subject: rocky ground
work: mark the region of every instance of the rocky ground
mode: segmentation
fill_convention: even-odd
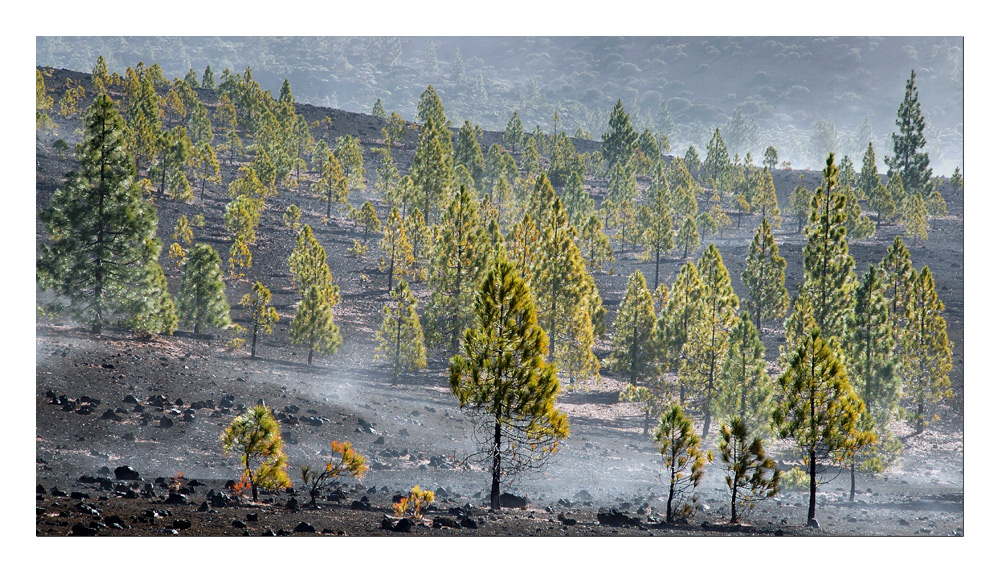
[[[372,357],[380,309],[386,298],[383,274],[376,270],[376,240],[364,258],[346,256],[352,241],[362,237],[341,214],[323,226],[320,203],[304,190],[282,190],[265,209],[250,275],[226,281],[235,322],[246,324],[237,303],[256,279],[270,286],[282,322],[258,343],[258,360],[249,360],[249,351],[226,351],[227,332],[201,338],[185,331],[145,339],[112,329],[97,337],[65,318],[38,315],[35,326],[35,379],[36,535],[165,536],[665,536],[965,536],[964,297],[964,197],[945,186],[950,216],[935,220],[931,241],[911,248],[914,266],[930,265],[945,306],[955,363],[951,378],[956,397],[938,410],[942,419],[918,437],[903,423],[896,430],[906,446],[900,461],[881,476],[859,476],[857,501],[848,502],[849,477],[831,467],[819,492],[818,529],[805,527],[807,493],[790,489],[763,503],[739,526],[729,525],[722,469],[710,467],[693,515],[681,523],[665,523],[666,487],[660,476],[662,463],[653,443],[641,435],[642,419],[635,407],[616,400],[623,383],[606,373],[586,391],[565,391],[557,404],[570,416],[571,436],[543,473],[527,476],[507,488],[516,507],[490,512],[486,470],[465,460],[471,450],[470,423],[447,388],[445,355],[433,355],[428,370],[392,381]],[[326,250],[343,299],[334,312],[345,342],[336,356],[305,365],[305,352],[288,344],[288,326],[296,300],[286,263],[295,240],[280,218],[288,204],[297,203]],[[231,419],[261,399],[281,415],[294,489],[264,493],[256,503],[232,494],[225,484],[240,475],[236,460],[222,456],[218,435]],[[347,478],[314,508],[296,476],[299,465],[320,463],[328,457],[330,440],[351,441],[372,468],[360,483]],[[176,218],[204,213],[208,224],[194,235],[225,254],[229,245],[220,221],[227,196],[223,184],[185,204],[158,200],[159,233],[166,246]],[[73,121],[63,121],[57,132],[40,134],[36,142],[36,207],[42,207],[72,165],[71,158],[52,151],[58,136],[74,143]],[[360,137],[366,149],[377,144],[377,122],[368,116],[301,106],[310,123],[328,114],[327,140],[347,132]],[[654,267],[628,248],[615,264],[615,273],[595,276],[612,321],[628,275],[638,268],[651,278]],[[423,521],[401,524],[392,514],[392,499],[415,485],[438,492]],[[739,295],[745,295],[738,277],[756,221],[716,238]],[[900,228],[887,225],[870,240],[850,244],[860,272],[881,258]],[[802,238],[788,220],[777,236],[787,262],[788,287],[800,281]],[[817,173],[780,171],[774,178],[782,207],[796,184],[819,185]],[[782,338],[776,324],[763,329],[773,375]],[[403,166],[409,163],[417,134],[411,132],[395,157]],[[786,468],[796,463],[795,452],[780,442],[772,450]],[[180,273],[163,251],[161,262],[175,293]],[[661,266],[660,279],[670,281],[683,262],[677,257]],[[370,190],[351,194],[354,205],[377,196]],[[73,74],[56,70],[51,86]],[[608,354],[607,340],[597,345],[598,357]],[[239,165],[225,166],[226,185]],[[372,157],[366,152],[369,178],[374,176]],[[486,146],[499,136],[488,133],[482,142]],[[37,240],[47,236],[36,220]],[[417,296],[426,302],[426,288],[418,287]],[[578,142],[580,152],[596,143]]]

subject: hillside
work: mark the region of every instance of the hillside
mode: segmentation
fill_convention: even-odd
[[[930,240],[910,248],[914,267],[930,266],[945,307],[949,338],[954,344],[953,397],[941,411],[942,419],[918,436],[901,421],[895,431],[907,445],[900,461],[882,475],[861,477],[861,504],[847,504],[843,476],[823,488],[820,532],[804,528],[803,492],[789,491],[762,506],[745,530],[722,527],[726,499],[721,471],[709,471],[702,503],[684,526],[663,526],[662,464],[654,445],[641,437],[642,416],[636,406],[617,401],[625,382],[605,371],[589,391],[564,392],[557,403],[570,417],[571,435],[544,475],[528,475],[511,490],[528,498],[531,509],[495,515],[481,509],[489,487],[487,471],[460,463],[470,446],[469,425],[447,387],[447,354],[429,353],[427,369],[392,382],[385,369],[372,361],[385,293],[385,275],[377,269],[378,241],[369,238],[369,253],[361,258],[347,255],[354,241],[363,237],[341,210],[324,225],[324,205],[307,190],[316,173],[309,172],[297,188],[283,188],[266,203],[248,276],[225,280],[234,322],[248,324],[238,304],[256,279],[270,286],[281,321],[258,344],[258,360],[250,361],[248,350],[226,351],[229,333],[216,331],[206,338],[184,330],[144,339],[119,329],[92,336],[86,328],[58,316],[39,316],[36,329],[37,534],[59,536],[92,519],[51,489],[85,492],[88,503],[108,515],[139,516],[124,529],[100,529],[101,534],[148,535],[169,533],[213,535],[291,531],[299,521],[351,535],[381,535],[382,513],[391,513],[391,498],[416,484],[439,492],[436,516],[472,517],[479,528],[416,528],[419,534],[525,535],[710,534],[961,535],[963,525],[964,333],[964,197],[944,181],[939,188],[947,203],[949,216],[933,219]],[[272,494],[259,505],[237,502],[205,512],[195,509],[238,474],[235,464],[221,455],[217,436],[229,418],[260,399],[284,414],[287,449],[293,467],[325,457],[329,440],[350,440],[372,466],[361,486],[344,479],[344,491],[320,510],[285,510],[289,499],[306,502],[294,476],[297,491]],[[296,236],[281,221],[286,208],[294,203],[302,209],[302,223],[311,225],[327,254],[342,299],[333,312],[344,342],[337,355],[305,364],[305,352],[289,343],[289,323],[298,299],[287,264]],[[296,103],[295,109],[313,128],[312,136],[331,142],[345,133],[359,138],[364,151],[367,189],[349,195],[352,207],[370,200],[383,221],[388,209],[373,187],[383,121],[366,114]],[[230,241],[222,221],[227,189],[241,165],[222,163],[222,181],[188,202],[157,199],[158,235],[166,248],[177,219],[203,214],[206,226],[195,229],[195,239],[227,254]],[[52,144],[62,138],[71,148],[80,138],[78,117],[63,119],[52,114],[58,125],[36,137],[36,207],[41,210],[75,164],[70,153],[59,153]],[[139,518],[150,508],[163,508],[167,485],[143,483],[133,497],[112,495],[101,486],[114,480],[80,484],[78,478],[125,465],[135,468],[143,478],[183,476],[201,483],[186,490],[187,499],[164,518]],[[640,249],[626,247],[616,258],[613,273],[594,275],[611,326],[629,276],[637,269],[652,277],[653,263],[640,260]],[[709,238],[687,258],[695,261],[709,241],[718,245],[739,297],[747,294],[739,278],[758,217],[747,216],[740,227]],[[902,226],[885,224],[870,239],[849,244],[859,274],[882,258]],[[788,288],[801,281],[803,239],[790,220],[775,234],[787,267]],[[815,171],[781,170],[774,173],[775,190],[783,210],[796,184],[818,187],[821,176]],[[68,78],[88,86],[89,74],[44,68],[49,95],[58,100]],[[775,374],[784,329],[771,323],[763,331],[770,374]],[[610,506],[636,517],[643,526],[622,529],[600,524],[599,511]],[[417,126],[411,124],[394,156],[403,173],[412,162],[417,143]],[[178,290],[180,273],[164,247],[160,260],[172,293]],[[607,191],[606,179],[588,177],[584,187],[600,203]],[[659,272],[669,283],[684,261],[674,251]],[[778,455],[786,468],[796,463],[796,453],[786,444]],[[478,140],[484,149],[501,140],[501,133],[488,131]],[[578,153],[597,151],[598,142],[573,139]],[[611,344],[606,336],[595,344],[597,358],[607,357]],[[212,110],[217,93],[198,89],[198,97]],[[414,286],[422,309],[429,297],[425,283]],[[48,239],[43,225],[36,220],[36,247]],[[172,524],[177,519],[194,523],[190,530]],[[39,305],[49,300],[48,293],[38,292]],[[702,193],[699,207],[708,208],[708,196]],[[555,514],[577,517],[576,526]]]

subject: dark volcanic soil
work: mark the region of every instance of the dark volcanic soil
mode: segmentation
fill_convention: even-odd
[[[468,421],[447,389],[446,356],[433,355],[428,370],[392,381],[372,359],[380,308],[385,301],[384,276],[376,270],[377,241],[369,239],[369,255],[359,259],[346,255],[353,240],[362,238],[341,214],[323,226],[320,203],[301,186],[268,200],[248,277],[226,281],[234,320],[246,324],[237,303],[255,279],[270,286],[282,322],[258,343],[258,360],[250,361],[248,351],[226,351],[227,332],[199,338],[186,331],[144,339],[113,329],[98,337],[60,317],[39,316],[36,327],[36,535],[158,535],[502,535],[531,536],[760,535],[941,536],[964,535],[964,415],[963,196],[944,185],[950,216],[935,221],[930,242],[911,248],[914,266],[930,265],[946,309],[955,367],[950,376],[956,397],[939,410],[942,419],[918,437],[903,423],[896,429],[907,447],[898,463],[880,476],[859,476],[857,501],[847,502],[848,476],[830,468],[819,493],[818,529],[805,528],[807,493],[789,490],[764,503],[739,527],[729,526],[722,469],[710,467],[694,514],[682,523],[665,525],[666,488],[660,478],[662,464],[653,443],[642,437],[639,410],[616,399],[623,383],[607,374],[587,392],[564,392],[558,403],[570,416],[571,436],[543,474],[529,475],[505,490],[528,498],[528,508],[488,512],[488,479],[485,469],[463,461],[472,450]],[[280,223],[283,211],[296,202],[328,253],[332,272],[344,300],[333,310],[345,342],[336,356],[305,365],[305,352],[288,344],[288,326],[296,300],[286,265],[294,235]],[[222,455],[218,436],[229,420],[260,399],[281,413],[295,490],[264,493],[257,504],[241,498],[219,501],[227,480],[239,478],[237,462]],[[325,461],[331,440],[351,441],[372,467],[361,483],[343,479],[339,493],[312,509],[297,477],[299,465]],[[226,187],[239,165],[223,167],[225,182],[186,204],[158,200],[159,234],[167,246],[176,218],[203,213],[208,222],[194,237],[226,254],[229,244],[221,223]],[[350,196],[354,206],[375,198],[373,156],[366,150],[378,143],[378,121],[364,115],[300,106],[310,123],[327,114],[332,120],[329,130],[314,134],[331,140],[344,133],[360,136],[365,149],[370,189]],[[40,134],[37,141],[37,207],[44,206],[73,163],[51,150],[57,136],[76,142],[76,119],[61,123],[57,134]],[[382,529],[394,497],[415,485],[437,491],[439,498],[407,534]],[[615,262],[615,274],[595,276],[612,322],[629,274],[639,267],[650,278],[654,267],[629,249]],[[738,278],[756,221],[751,218],[716,241],[740,295],[746,294]],[[882,227],[872,240],[850,244],[860,274],[882,256],[900,227]],[[801,237],[787,219],[778,236],[790,287],[801,280]],[[819,184],[816,172],[776,172],[775,182],[782,207],[802,174],[810,187]],[[772,371],[782,337],[776,323],[763,329]],[[164,251],[160,259],[175,293],[180,275]],[[408,166],[416,136],[411,132],[395,158]],[[141,480],[117,481],[113,471],[122,465],[136,469]],[[661,280],[671,281],[683,262],[675,258],[660,268]],[[786,466],[795,463],[795,452],[780,442],[773,451]],[[598,514],[613,509],[624,526],[601,523]],[[59,90],[70,72],[56,71],[46,85]],[[608,352],[607,340],[598,344],[599,358]],[[418,285],[418,297],[426,301],[426,285]],[[315,531],[295,531],[303,521]],[[487,133],[484,148],[499,136]],[[37,223],[38,241],[47,236]],[[581,152],[596,144],[580,142]]]

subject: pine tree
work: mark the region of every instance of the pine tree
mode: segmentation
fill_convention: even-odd
[[[45,112],[51,109],[54,103],[53,98],[47,95],[44,78],[40,70],[36,69],[36,129],[50,127],[54,125],[49,115]]]
[[[554,198],[539,227],[540,240],[534,248],[538,250],[530,285],[538,313],[539,324],[544,328],[549,337],[551,358],[556,364],[560,371],[566,372],[574,383],[579,379],[587,380],[597,373],[597,359],[593,355],[591,348],[580,348],[581,343],[598,335],[605,311],[591,275],[587,272],[583,258],[575,242],[575,233],[558,198]],[[578,364],[582,362],[589,366],[583,371],[568,370],[568,365],[561,357],[581,353],[585,359],[571,361]],[[580,332],[578,328],[587,329],[587,325],[574,324],[581,306],[586,307],[591,319],[590,332]]]
[[[148,261],[146,273],[140,280],[137,291],[143,295],[131,299],[127,306],[128,317],[124,325],[133,330],[146,334],[164,333],[171,334],[176,330],[179,322],[174,301],[168,290],[167,279],[161,266],[156,261]]]
[[[358,191],[364,191],[365,187],[365,178],[366,172],[364,166],[364,159],[361,145],[358,139],[349,135],[344,135],[337,139],[333,152],[340,164],[349,187]]]
[[[378,233],[381,229],[382,225],[371,202],[367,201],[357,210],[356,221],[364,230],[363,243],[367,245],[367,240],[369,233]]]
[[[862,213],[861,207],[853,189],[849,186],[844,186],[846,213],[845,227],[847,231],[847,236],[856,239],[866,239],[870,237],[875,233],[876,227],[875,223]]]
[[[702,297],[704,293],[704,286],[694,262],[687,261],[680,269],[670,290],[671,295],[666,306],[658,315],[656,344],[661,353],[661,361],[671,370],[677,372],[688,357],[687,352],[691,347],[687,345],[696,322],[702,311]],[[680,386],[679,397],[682,405],[685,401],[687,389],[683,380],[679,380]]]
[[[328,151],[320,166],[320,176],[313,185],[313,192],[326,203],[326,211],[325,220],[329,222],[333,203],[343,204],[347,203],[349,192],[348,178],[344,174],[341,164],[334,152]]]
[[[854,272],[854,259],[849,253],[846,237],[846,216],[845,207],[846,199],[843,193],[837,192],[837,172],[832,153],[827,158],[823,184],[814,194],[807,235],[807,243],[803,250],[803,260],[804,274],[803,293],[809,297],[816,323],[824,338],[832,338],[842,342],[846,319],[853,305],[853,294],[857,286],[857,279]]]
[[[595,202],[588,192],[585,190],[583,177],[578,172],[573,172],[569,176],[566,186],[561,195],[562,201],[571,222],[575,227],[580,228],[595,210]]]
[[[215,88],[214,75],[211,69],[210,65],[207,65],[203,73],[201,83],[201,87],[204,89],[214,90]]]
[[[742,312],[739,321],[730,334],[727,353],[721,368],[718,397],[716,404],[716,413],[719,418],[725,420],[736,417],[754,434],[759,434],[768,430],[769,421],[774,408],[773,399],[773,383],[766,371],[765,350],[758,331],[747,312]]]
[[[681,259],[686,259],[688,255],[689,251],[693,251],[697,249],[701,243],[696,222],[693,217],[687,216],[684,220],[684,222],[677,234],[676,245],[685,249]]]
[[[710,458],[700,448],[701,440],[694,432],[692,422],[685,414],[681,406],[675,404],[661,417],[656,433],[656,440],[660,446],[660,452],[667,470],[668,495],[666,517],[668,522],[683,518],[693,512],[693,506],[688,503],[678,505],[688,491],[693,491],[700,483],[704,475],[704,467]],[[692,495],[691,504],[696,503],[696,498]]]
[[[719,380],[723,361],[728,351],[729,334],[738,322],[739,300],[732,288],[728,271],[717,248],[711,243],[698,261],[698,274],[703,284],[700,313],[696,317],[690,328],[685,352],[686,358],[681,364],[679,376],[683,383],[702,399],[702,411],[704,418],[702,439],[707,438],[719,391]]]
[[[854,169],[853,163],[848,155],[844,154],[838,166],[838,183],[843,187],[855,188],[858,184],[858,174]],[[867,199],[867,195],[861,189],[860,198]]]
[[[208,116],[207,109],[202,103],[198,102],[192,111],[188,126],[188,130],[193,143],[198,146],[206,143],[211,144],[213,137],[212,126]]]
[[[641,237],[641,241],[646,247],[646,252],[655,261],[654,290],[659,286],[659,276],[661,255],[674,248],[673,227],[666,189],[661,189],[651,194],[643,226],[645,230]]]
[[[766,219],[777,228],[781,228],[781,213],[778,204],[773,179],[769,170],[757,170],[754,174],[754,183],[753,192],[750,202],[752,208],[756,211],[761,213],[762,218]]]
[[[473,437],[478,447],[478,457],[489,465],[491,473],[491,509],[500,509],[500,484],[502,479],[524,470],[540,470],[551,455],[557,451],[559,443],[570,434],[567,416],[554,407],[560,389],[555,367],[545,360],[548,344],[547,337],[538,323],[528,287],[501,248],[494,260],[476,298],[474,326],[465,332],[460,353],[453,357],[449,369],[450,390],[458,399],[460,408],[469,411],[476,421]]]
[[[903,187],[910,193],[918,194],[925,199],[933,189],[932,174],[928,153],[920,151],[927,144],[923,132],[926,124],[920,109],[915,81],[915,71],[911,70],[911,75],[906,84],[904,99],[898,110],[896,124],[900,133],[892,133],[893,155],[884,157],[884,161],[888,168],[889,177],[896,173],[901,176]]]
[[[772,146],[768,146],[765,151],[763,163],[769,170],[773,171],[778,163],[778,154],[776,149]]]
[[[392,111],[381,132],[387,148],[391,150],[395,143],[402,140],[406,135],[408,128],[407,124],[403,118],[397,112]]]
[[[148,274],[160,251],[160,243],[156,236],[157,217],[154,207],[142,199],[142,191],[135,181],[135,167],[126,147],[126,128],[111,99],[100,93],[85,114],[83,139],[76,149],[76,158],[80,165],[79,170],[69,173],[66,184],[54,192],[49,205],[38,215],[49,235],[49,241],[40,245],[37,272],[39,287],[69,298],[73,315],[89,324],[93,333],[99,334],[105,326],[128,314],[129,301],[144,294],[139,287],[145,281],[150,284]]]
[[[240,304],[249,314],[249,321],[251,325],[252,336],[251,345],[251,358],[256,358],[256,346],[258,334],[262,332],[268,334],[272,333],[272,325],[279,321],[280,317],[273,306],[268,306],[271,300],[271,291],[257,280],[252,288],[252,292],[247,294],[241,299]]]
[[[962,191],[964,190],[964,179],[960,167],[956,166],[954,171],[949,181],[950,184],[955,190]]]
[[[538,148],[534,139],[529,137],[525,146],[522,156],[520,168],[528,175],[536,174],[540,172],[540,157]]]
[[[431,297],[423,319],[431,346],[446,348],[451,352],[457,351],[461,335],[471,324],[473,318],[473,302],[485,272],[488,253],[485,232],[480,223],[477,206],[469,190],[462,187],[455,195],[441,221],[438,239],[434,244],[431,256],[432,260],[428,285],[431,291]]]
[[[386,219],[383,231],[383,238],[379,246],[384,254],[379,260],[379,271],[388,273],[388,283],[387,292],[392,292],[392,282],[394,278],[403,279],[411,274],[414,259],[412,249],[398,211],[394,206]]]
[[[385,121],[386,117],[386,113],[380,98],[377,98],[371,114],[374,118]]]
[[[390,294],[390,299],[382,309],[383,321],[380,329],[376,334],[377,347],[374,360],[388,362],[394,381],[403,370],[412,371],[426,367],[426,358],[423,332],[416,308],[417,302],[406,281],[400,281]]]
[[[516,111],[515,111],[506,125],[503,135],[503,142],[506,147],[513,151],[517,151],[521,149],[523,145],[525,137],[523,125]]]
[[[198,178],[201,179],[201,199],[203,202],[207,182],[220,183],[222,180],[220,173],[220,166],[214,150],[208,143],[203,143],[197,148],[195,168],[195,172]]]
[[[885,296],[883,274],[876,265],[871,265],[865,274],[856,292],[854,311],[849,318],[845,349],[848,360],[849,373],[865,405],[879,439],[878,452],[870,455],[882,465],[891,458],[897,442],[888,426],[894,419],[899,393],[898,362],[893,321]],[[854,482],[855,463],[852,463],[852,487]]]
[[[765,218],[759,227],[749,248],[746,260],[745,268],[741,275],[741,279],[748,290],[748,295],[744,302],[746,308],[753,316],[757,329],[760,330],[762,319],[772,320],[783,317],[789,305],[789,296],[785,284],[785,275],[786,261],[779,253],[778,246],[770,229],[768,222]]]
[[[913,193],[904,201],[902,211],[905,228],[906,236],[915,239],[916,242],[925,241],[928,239],[928,213],[922,198],[918,193]]]
[[[608,169],[612,170],[616,165],[623,164],[630,159],[637,148],[638,142],[638,134],[632,126],[629,115],[625,110],[621,100],[619,99],[612,110],[608,124],[608,131],[602,135],[601,154],[608,163]]]
[[[257,502],[259,488],[276,489],[292,486],[286,472],[287,458],[284,454],[281,427],[270,409],[263,403],[248,409],[246,413],[234,419],[220,436],[224,453],[238,454],[242,468],[242,481],[250,484],[253,502]]]
[[[649,387],[659,375],[656,359],[657,355],[654,340],[656,321],[653,300],[641,271],[636,271],[629,279],[626,293],[619,307],[612,329],[612,350],[607,363],[608,370],[627,376],[629,387]],[[647,410],[643,428],[643,436],[648,434],[650,412]]]
[[[686,162],[676,157],[666,171],[666,180],[669,185],[671,217],[675,222],[679,222],[690,216],[695,217],[698,211],[698,206],[696,196],[698,189],[697,183],[687,170]]]
[[[185,168],[192,153],[193,145],[184,127],[176,126],[173,130],[163,132],[158,147],[160,151],[158,159],[151,168],[150,175],[154,180],[159,179],[159,197],[163,196],[164,192],[168,192],[171,198],[178,201],[186,201],[192,197],[192,190],[186,175]]]
[[[726,484],[730,492],[730,523],[736,524],[754,508],[755,503],[775,496],[779,492],[781,472],[776,467],[776,462],[767,455],[760,437],[752,437],[744,421],[737,417],[733,417],[728,424],[723,424],[720,431],[721,441],[717,444],[726,472]]]
[[[451,167],[449,159],[448,150],[442,147],[438,135],[438,129],[432,117],[422,127],[410,173],[424,216],[429,218],[433,212],[450,194]]]
[[[603,232],[600,220],[596,214],[591,214],[579,229],[578,244],[585,261],[588,272],[603,272],[606,265],[610,267],[614,261],[613,251],[610,240]]]
[[[314,353],[323,356],[328,356],[336,353],[342,342],[342,338],[339,332],[339,328],[333,321],[332,309],[333,305],[322,287],[316,284],[311,284],[298,304],[290,326],[289,335],[292,344],[307,346],[309,350],[307,360],[307,364],[311,365]]]
[[[897,218],[904,215],[904,205],[909,195],[908,191],[904,188],[902,178],[898,173],[894,173],[889,177],[887,189],[896,207],[896,214]]]
[[[443,105],[434,87],[429,85],[420,96],[418,104],[418,118],[425,126],[430,123],[440,146],[447,159],[449,171],[452,167],[451,162],[454,152],[451,134]]]
[[[876,189],[881,183],[876,162],[874,147],[869,141],[863,159],[862,169],[858,179],[858,186],[863,196],[871,200]]]
[[[802,234],[804,223],[808,220],[811,209],[811,203],[813,195],[806,186],[800,184],[795,187],[790,197],[789,208],[792,214],[796,217],[797,225],[797,232]]]
[[[474,180],[476,189],[481,189],[485,166],[485,160],[480,146],[476,139],[475,129],[467,119],[459,131],[457,145],[455,148],[455,164],[465,166]]]
[[[868,194],[869,199],[868,202],[869,206],[875,210],[877,215],[876,224],[876,228],[882,224],[883,220],[891,220],[896,214],[897,207],[890,192],[885,186],[878,182],[872,192]]]
[[[435,237],[435,227],[427,225],[422,211],[418,208],[413,208],[402,224],[412,252],[412,273],[413,279],[422,281],[427,280],[427,271],[426,266],[430,264]]]
[[[837,344],[822,336],[820,328],[813,328],[809,334],[801,338],[792,354],[787,368],[778,380],[778,404],[773,415],[773,422],[780,437],[792,439],[800,449],[807,464],[810,482],[807,521],[809,525],[818,527],[816,520],[817,468],[819,462],[834,457],[848,445],[874,440],[874,436],[865,433],[858,427],[865,410],[864,403],[852,388]]]
[[[178,304],[178,312],[181,323],[193,325],[193,332],[198,335],[204,326],[210,326],[221,328],[230,324],[230,308],[225,295],[225,284],[222,279],[221,260],[218,254],[209,244],[196,244],[191,248],[183,265]]]
[[[709,178],[718,183],[723,176],[731,169],[730,156],[722,137],[719,129],[717,127],[708,145],[706,156],[702,169],[705,178]]]
[[[297,235],[296,245],[289,257],[288,263],[295,287],[300,296],[304,297],[312,285],[318,287],[331,307],[337,304],[340,298],[339,289],[333,282],[332,275],[328,265],[326,252],[315,236],[310,225],[304,225]]]
[[[949,340],[944,315],[944,305],[938,297],[931,271],[925,265],[913,280],[912,294],[907,303],[907,323],[902,335],[902,359],[901,369],[909,407],[916,411],[910,412],[918,433],[922,433],[929,423],[937,419],[937,414],[928,415],[939,402],[953,397],[949,373],[952,368],[952,344]]]
[[[540,234],[537,226],[531,216],[527,214],[512,227],[506,238],[506,243],[509,260],[524,281],[531,287],[533,282],[534,272],[538,255],[538,244],[540,240]]]

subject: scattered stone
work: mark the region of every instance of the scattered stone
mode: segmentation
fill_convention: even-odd
[[[190,521],[185,519],[175,519],[172,525],[174,529],[181,530],[190,529],[192,525]]]
[[[295,527],[294,532],[299,533],[316,533],[316,528],[312,525],[306,522],[301,522]]]
[[[130,466],[119,466],[114,472],[115,478],[119,480],[132,481],[140,481],[140,474]]]
[[[374,442],[374,444],[379,445],[383,445],[385,442],[384,436],[379,436]]]
[[[527,507],[528,501],[527,497],[519,496],[508,493],[501,493],[499,500],[501,507],[523,509]]]
[[[124,403],[131,404],[138,404],[138,401],[133,395],[129,394],[123,400]]]
[[[622,513],[616,509],[599,510],[597,515],[598,521],[601,525],[606,525],[614,527],[642,527],[641,522],[637,519]]]
[[[94,410],[92,406],[88,404],[81,407],[77,412],[80,415],[88,415],[93,414]]]
[[[114,421],[119,422],[123,421],[123,418],[117,414],[114,410],[108,409],[102,414],[101,419],[110,420]]]
[[[583,489],[578,492],[573,497],[579,501],[592,501],[593,497],[587,490]]]
[[[460,524],[463,528],[472,529],[477,529],[478,525],[476,521],[468,517],[461,519]]]
[[[105,516],[104,523],[109,527],[117,529],[126,529],[128,526],[122,518],[118,516]]]
[[[259,521],[259,517],[257,513],[250,513],[246,514],[246,521],[249,522],[257,522]]]
[[[159,421],[159,427],[162,428],[169,428],[173,426],[173,421],[169,418],[167,416],[163,416]]]
[[[274,537],[275,535],[274,531],[270,529],[266,529],[262,534],[262,536],[269,537]]]
[[[323,421],[321,418],[313,416],[309,416],[307,417],[300,417],[300,421],[305,424],[312,426],[323,426]]]
[[[296,497],[291,497],[286,504],[286,508],[290,510],[294,511],[298,510],[299,506]]]
[[[98,518],[101,514],[99,510],[88,504],[80,503],[76,505],[76,509],[81,513],[89,515],[98,516]]]
[[[48,492],[47,491],[43,485],[39,484],[38,484],[36,488],[36,493],[39,494],[45,494]]]
[[[353,510],[371,510],[371,505],[367,500],[367,496],[361,500],[356,500],[351,504],[350,508]]]
[[[82,523],[77,523],[73,525],[71,531],[71,535],[76,536],[95,536],[98,534],[98,530],[96,528],[90,527]]]
[[[448,517],[438,516],[434,518],[432,527],[436,529],[444,527],[455,529],[461,529],[462,527],[460,523]]]
[[[177,492],[171,492],[168,496],[164,503],[168,504],[185,505],[189,502],[187,496]]]
[[[240,529],[244,529],[247,527],[246,523],[240,520],[233,520],[231,525],[235,528]]]
[[[89,495],[82,492],[74,491],[70,494],[71,499],[77,500],[90,499]]]
[[[232,408],[235,404],[235,396],[231,395],[228,395],[223,397],[220,401],[219,406],[221,408]]]
[[[558,520],[562,523],[567,526],[572,526],[577,524],[577,520],[573,518],[567,517],[561,512],[558,516]]]
[[[161,408],[169,404],[169,399],[164,395],[155,395],[148,398],[148,403],[157,408]]]

